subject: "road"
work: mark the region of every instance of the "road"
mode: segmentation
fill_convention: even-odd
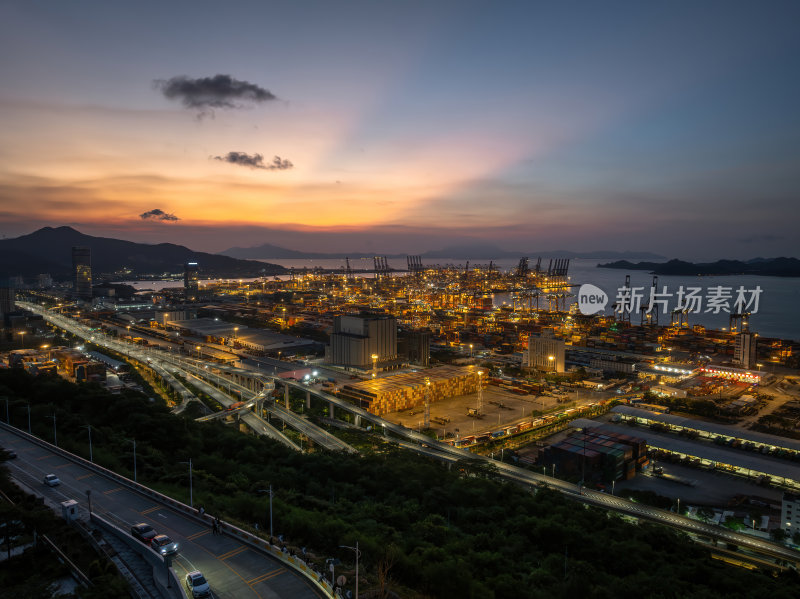
[[[200,569],[208,580],[217,599],[267,598],[301,599],[323,597],[308,581],[277,560],[256,551],[232,537],[212,534],[209,527],[175,510],[157,503],[152,499],[122,486],[117,482],[24,439],[5,429],[0,429],[0,446],[14,448],[19,458],[7,462],[12,477],[55,502],[73,499],[80,503],[83,517],[89,513],[85,490],[91,490],[93,511],[126,530],[136,522],[148,522],[157,532],[166,534],[179,543],[181,551],[172,564],[181,580],[188,571]],[[46,473],[54,473],[63,481],[59,487],[52,488],[42,485],[41,480]]]

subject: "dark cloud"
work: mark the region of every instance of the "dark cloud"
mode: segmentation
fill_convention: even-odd
[[[258,103],[278,99],[271,92],[255,84],[235,79],[228,75],[217,74],[213,77],[191,78],[184,76],[178,76],[165,80],[159,80],[155,81],[156,88],[161,90],[165,97],[172,100],[178,100],[187,108],[204,110],[218,108],[239,108],[245,103]]]
[[[271,163],[264,163],[263,155],[256,153],[251,155],[244,152],[237,152],[233,151],[223,156],[214,156],[212,159],[255,169],[270,170],[287,170],[293,168],[293,163],[276,155],[273,159]]]
[[[180,219],[173,214],[167,213],[160,209],[154,209],[143,213],[139,215],[141,219],[146,220],[150,219],[154,220],[165,221],[177,221]]]

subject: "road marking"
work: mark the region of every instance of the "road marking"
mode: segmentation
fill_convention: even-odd
[[[229,558],[244,552],[249,548],[242,545],[226,553],[217,556],[217,558],[221,560],[225,560]]]
[[[258,584],[281,574],[287,570],[284,568],[279,568],[277,569],[257,577],[246,582],[250,585]]]
[[[50,454],[36,458],[34,459],[37,461],[39,461],[47,459],[54,457],[56,457],[56,454],[52,453]]]
[[[140,514],[145,515],[149,514],[160,509],[161,507],[160,505],[156,505],[152,507],[140,512]]]
[[[54,468],[59,469],[72,465],[70,462],[69,462],[62,464],[54,467]]]
[[[104,495],[109,495],[120,491],[123,490],[123,487],[116,487],[118,488],[111,489],[103,492]]]
[[[194,540],[205,535],[210,533],[211,531],[210,529],[207,529],[203,530],[193,534],[186,537],[187,540]]]
[[[83,480],[93,476],[95,476],[95,474],[94,473],[90,473],[88,474],[87,474],[77,477],[76,480]]]

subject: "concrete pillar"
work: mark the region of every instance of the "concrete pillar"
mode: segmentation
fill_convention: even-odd
[[[357,426],[361,426],[361,416],[357,414],[354,417],[354,424]]]
[[[334,403],[330,402],[329,403],[329,416],[331,419],[335,418],[335,407]]]
[[[311,405],[311,395],[310,390],[306,390],[306,409],[310,411]]]
[[[286,409],[289,409],[290,405],[289,394],[289,385],[287,381],[285,384],[285,390],[284,394],[285,404]]]

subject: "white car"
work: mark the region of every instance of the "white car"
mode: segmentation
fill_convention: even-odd
[[[188,590],[190,591],[193,598],[202,598],[211,596],[210,586],[200,571],[193,571],[186,574],[185,582]]]
[[[60,485],[60,479],[56,475],[52,474],[46,474],[43,479],[43,484],[48,486],[53,487]]]

